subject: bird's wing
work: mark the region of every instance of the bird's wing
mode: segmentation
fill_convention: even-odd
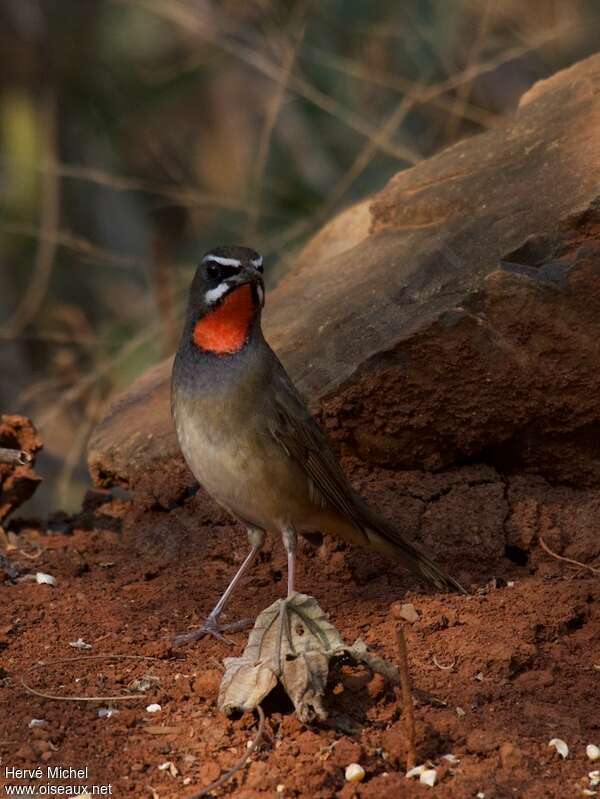
[[[431,559],[418,550],[397,530],[388,522],[370,509],[349,484],[326,438],[310,414],[305,404],[281,366],[281,371],[274,376],[274,391],[270,394],[273,405],[268,415],[270,433],[290,457],[300,465],[306,473],[313,501],[324,505],[329,504],[345,517],[364,537],[364,547],[380,549],[375,542],[383,539],[401,560],[414,571],[438,588],[466,593],[463,587],[450,576],[445,574]]]
[[[358,509],[356,504],[363,504],[348,482],[325,436],[308,411],[302,399],[287,377],[283,375],[276,380],[276,389],[273,395],[273,413],[269,414],[271,421],[269,427],[271,435],[281,445],[288,455],[304,469],[316,504],[324,505],[329,504],[349,519],[360,529],[355,518]]]

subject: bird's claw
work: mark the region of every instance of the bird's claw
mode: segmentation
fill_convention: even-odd
[[[231,646],[235,643],[227,638],[222,634],[225,632],[237,632],[253,624],[253,619],[245,619],[235,622],[227,624],[219,624],[217,619],[213,616],[209,615],[202,626],[187,633],[183,633],[174,637],[174,644],[177,646],[201,639],[205,636],[210,636]]]

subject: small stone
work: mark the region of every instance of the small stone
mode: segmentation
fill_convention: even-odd
[[[455,709],[456,713],[458,717],[463,717],[467,714],[466,713],[462,707],[458,707],[458,705]]]
[[[409,779],[413,778],[418,777],[427,770],[427,766],[423,765],[419,765],[409,769],[406,773],[405,778]]]
[[[32,728],[43,726],[47,723],[44,719],[40,719],[32,718],[29,723],[27,727]]]
[[[568,746],[564,740],[558,738],[554,738],[549,741],[548,746],[554,748],[563,759],[567,758],[569,751]]]
[[[589,780],[592,787],[596,787],[596,786],[600,785],[600,770],[595,770],[588,773]]]
[[[435,769],[426,769],[420,774],[419,779],[421,783],[432,787],[436,784],[437,780],[437,773]]]
[[[336,766],[344,768],[346,764],[359,762],[363,754],[362,748],[360,744],[346,737],[342,738],[333,746],[329,762]]]
[[[136,678],[130,682],[127,686],[129,690],[143,693],[160,684],[160,680],[158,678],[151,675],[145,675],[140,678]]]
[[[35,573],[35,579],[38,584],[47,584],[52,586],[56,586],[56,579],[51,575],[46,573],[40,572]]]
[[[156,703],[151,703],[153,704],[149,704],[146,708],[147,713],[156,713],[161,711],[162,709],[160,704]]]
[[[285,786],[282,784],[278,784],[276,787],[276,791],[279,795],[280,794],[284,793],[285,789]]]
[[[111,707],[105,707],[99,709],[97,713],[99,718],[110,718],[119,714],[118,709]]]
[[[590,761],[595,761],[600,759],[600,748],[596,745],[592,744],[588,744],[586,748],[586,755]]]
[[[351,763],[346,767],[345,772],[345,778],[347,782],[360,782],[364,779],[365,775],[365,771],[361,765],[357,763]]]
[[[218,695],[221,681],[222,675],[217,669],[209,669],[202,672],[195,677],[192,686],[194,693],[198,698],[206,700],[215,700]]]
[[[451,766],[457,765],[460,763],[460,759],[456,756],[453,754],[449,753],[442,756],[442,759],[447,761]]]
[[[69,642],[69,646],[76,649],[81,650],[88,650],[92,649],[92,645],[86,642],[80,637],[75,641]]]
[[[417,611],[412,603],[404,603],[394,602],[391,607],[392,616],[398,620],[405,620],[412,624],[418,621],[420,617]]]

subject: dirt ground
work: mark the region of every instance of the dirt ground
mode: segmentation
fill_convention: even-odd
[[[318,548],[303,542],[297,587],[316,597],[349,644],[360,636],[374,652],[397,662],[392,603],[412,602],[420,620],[404,624],[414,685],[445,701],[446,707],[416,702],[418,761],[435,766],[439,783],[432,788],[405,777],[405,741],[400,699],[380,678],[340,668],[330,681],[328,725],[306,726],[298,721],[284,696],[274,693],[265,704],[266,721],[263,742],[243,769],[213,794],[241,797],[412,797],[520,799],[590,795],[588,772],[600,766],[586,758],[586,744],[600,744],[600,583],[598,576],[555,560],[538,547],[537,535],[563,554],[590,562],[598,556],[598,493],[551,487],[536,477],[503,478],[487,466],[466,467],[439,475],[366,469],[357,462],[345,462],[356,487],[393,519],[402,520],[473,593],[469,598],[425,592],[399,565],[328,540]],[[9,553],[14,579],[4,573],[0,587],[0,781],[24,785],[28,781],[7,778],[5,768],[88,767],[87,779],[65,778],[64,784],[110,785],[113,796],[184,798],[211,782],[240,758],[257,731],[256,715],[229,720],[215,710],[223,658],[240,652],[247,633],[233,634],[234,647],[209,638],[174,649],[171,636],[201,622],[245,553],[245,536],[203,494],[195,494],[168,510],[147,499],[116,499],[106,492],[91,492],[81,514],[72,520],[58,513],[45,527],[14,522],[16,548]],[[227,609],[228,620],[258,613],[285,591],[285,561],[280,542],[271,542]],[[21,678],[38,691],[63,696],[110,696],[133,693],[129,701],[71,701],[45,699],[24,690]],[[367,772],[363,783],[345,783],[344,769],[357,761]],[[547,743],[554,737],[566,740],[570,752],[564,760]],[[54,576],[54,586],[22,578],[38,571]],[[109,661],[96,657],[107,653],[129,658]],[[144,693],[135,693],[135,680],[143,680]],[[442,758],[448,753],[460,760],[453,764]]]

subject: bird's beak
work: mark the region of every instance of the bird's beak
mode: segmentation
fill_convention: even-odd
[[[229,293],[240,286],[247,284],[251,285],[253,289],[253,293],[257,300],[257,303],[261,309],[264,304],[264,283],[262,274],[254,267],[250,265],[246,265],[236,274],[227,279],[227,283],[230,288],[227,293]]]

